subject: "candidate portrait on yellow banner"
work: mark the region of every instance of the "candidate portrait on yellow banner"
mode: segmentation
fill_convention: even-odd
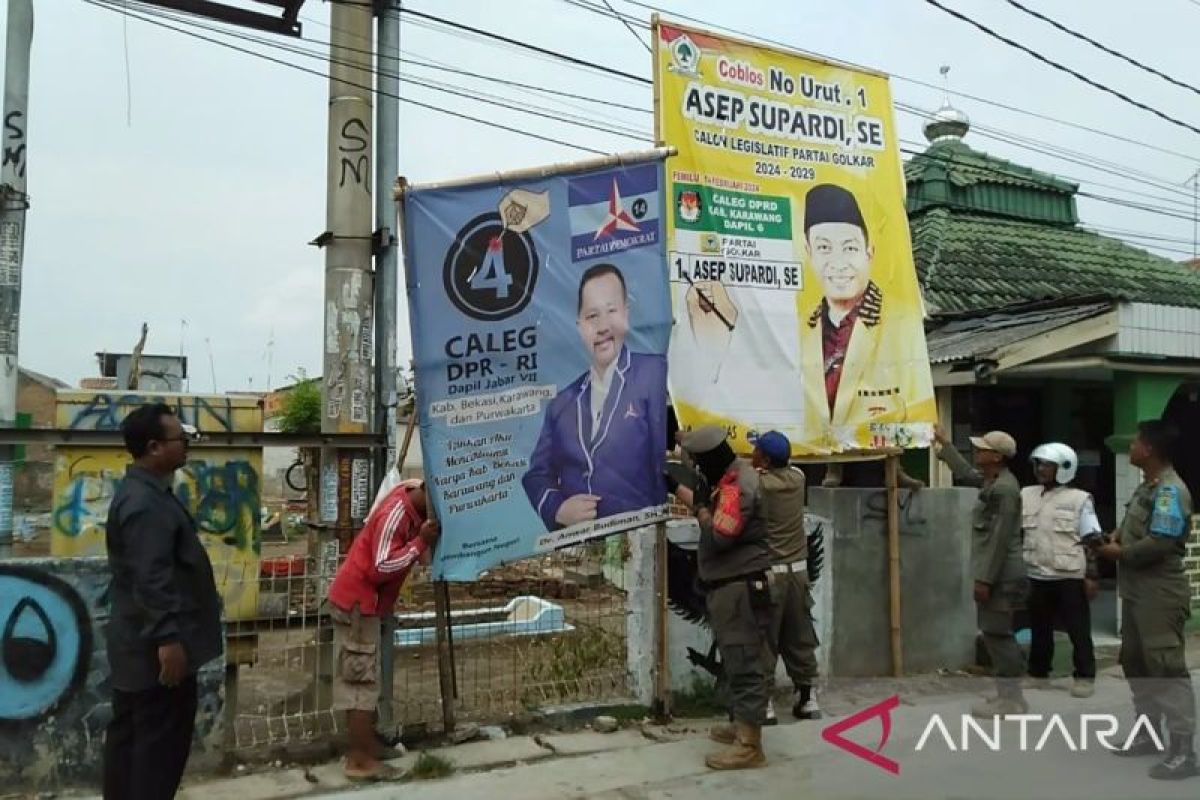
[[[800,343],[806,438],[813,442],[823,441],[832,449],[850,449],[869,439],[871,423],[899,423],[930,420],[934,414],[934,394],[925,352],[920,302],[891,295],[889,282],[880,277],[892,273],[878,262],[870,231],[854,193],[841,186],[824,182],[808,190],[804,203],[804,238],[809,276],[822,293],[818,303],[801,308]]]

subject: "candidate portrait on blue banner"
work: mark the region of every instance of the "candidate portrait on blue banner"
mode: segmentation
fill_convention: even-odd
[[[580,280],[577,302],[577,323],[581,340],[590,357],[590,368],[564,388],[550,404],[523,484],[530,501],[549,530],[663,504],[665,496],[666,405],[665,401],[666,359],[663,355],[630,352],[625,342],[629,327],[629,301],[626,280],[618,267],[604,261],[585,270]]]
[[[657,154],[617,165],[555,169],[556,175],[510,178],[501,175],[470,182],[407,188],[404,199],[405,262],[425,473],[443,534],[434,561],[435,578],[469,581],[490,566],[653,522],[665,515],[666,491],[663,475],[667,445],[666,355],[672,323],[663,234],[662,162]]]

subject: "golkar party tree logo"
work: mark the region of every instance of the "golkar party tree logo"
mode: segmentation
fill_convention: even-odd
[[[973,746],[995,752],[1041,752],[1052,743],[1063,745],[1070,752],[1088,751],[1090,743],[1110,751],[1126,751],[1140,734],[1147,736],[1161,753],[1165,748],[1158,731],[1145,715],[1138,716],[1127,736],[1119,737],[1119,720],[1112,714],[1080,714],[1077,720],[1068,720],[1059,714],[1016,714],[992,718],[989,722],[976,719],[968,714],[961,714],[957,725],[935,712],[927,722],[913,750],[917,752],[943,746],[949,752],[969,752]],[[893,731],[892,713],[900,704],[899,696],[893,696],[824,728],[821,733],[822,739],[857,758],[898,776],[901,769],[900,762],[883,754]],[[881,734],[878,744],[871,748],[846,737],[847,732],[879,717]]]

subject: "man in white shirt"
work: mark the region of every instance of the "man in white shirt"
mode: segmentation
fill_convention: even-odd
[[[1083,546],[1083,539],[1102,533],[1092,498],[1087,492],[1068,486],[1078,469],[1078,457],[1073,449],[1062,443],[1047,443],[1036,448],[1031,457],[1039,484],[1022,489],[1024,555],[1030,580],[1029,610],[1031,630],[1031,645],[1028,666],[1029,675],[1035,679],[1048,679],[1053,659],[1055,621],[1061,620],[1073,646],[1074,682],[1071,694],[1082,699],[1094,694],[1095,664],[1089,604],[1098,590],[1096,567],[1090,548]]]

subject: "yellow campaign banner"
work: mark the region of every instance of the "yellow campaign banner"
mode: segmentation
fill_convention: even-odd
[[[923,307],[911,249],[902,172],[888,78],[882,74],[654,20],[656,122],[658,139],[679,152],[667,162],[669,266],[675,321],[670,349],[669,388],[679,421],[685,429],[712,422],[728,427],[737,450],[748,453],[751,434],[775,428],[791,438],[794,456],[929,445],[936,413],[923,326]]]

